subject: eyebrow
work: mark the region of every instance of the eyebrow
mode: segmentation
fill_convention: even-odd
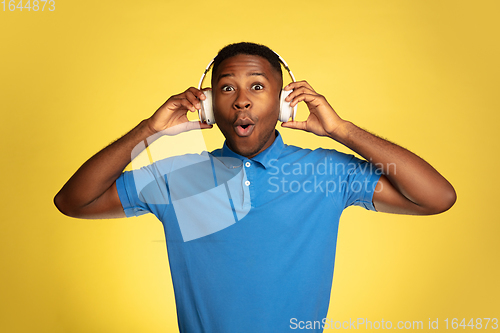
[[[249,76],[263,76],[266,80],[270,81],[269,80],[266,74],[262,72],[253,72],[246,75]],[[232,73],[225,73],[227,74],[222,74],[217,78],[217,82],[221,80],[222,78],[227,77],[234,77],[234,74]]]

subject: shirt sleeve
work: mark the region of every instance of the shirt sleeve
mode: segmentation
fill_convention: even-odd
[[[352,206],[360,206],[366,209],[375,211],[375,208],[373,204],[373,196],[376,186],[381,175],[381,171],[373,164],[350,155],[352,159],[348,162],[350,167],[348,170],[345,197],[345,207]]]
[[[382,173],[376,166],[369,162],[358,158],[353,155],[347,154],[333,150],[328,152],[328,160],[333,171],[330,177],[334,177],[333,181],[335,181],[341,195],[343,202],[344,208],[351,206],[360,206],[366,209],[376,211],[373,202],[373,196],[375,188]]]
[[[168,159],[140,168],[136,170],[124,172],[116,181],[118,195],[125,213],[127,217],[138,216],[148,213],[152,213],[159,216],[164,209],[170,202],[166,176],[171,163]]]
[[[178,213],[180,213],[179,205],[183,198],[187,198],[206,191],[210,188],[214,187],[213,172],[208,154],[205,152],[201,154],[189,154],[167,158],[153,163],[136,170],[124,172],[116,181],[118,195],[125,213],[127,217],[138,216],[148,213],[152,213],[159,218],[164,215],[167,208],[171,207],[177,203]]]

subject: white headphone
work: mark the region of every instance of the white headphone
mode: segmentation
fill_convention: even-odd
[[[201,103],[201,108],[198,112],[200,120],[209,124],[215,124],[215,119],[212,106],[212,91],[207,90],[203,92],[206,97],[205,100],[200,101]],[[285,99],[293,90],[286,91],[282,89],[280,96],[280,110],[278,119],[282,122],[287,122],[291,117],[293,121],[296,115],[297,105],[293,108],[290,106],[290,102],[286,102]],[[294,76],[292,72],[285,61],[280,55],[273,51],[278,57],[281,63],[287,71],[292,79],[293,82],[296,82]],[[209,63],[204,72],[199,82],[198,89],[202,90],[201,89],[202,84],[205,77],[210,68],[214,62],[215,58],[213,58]]]

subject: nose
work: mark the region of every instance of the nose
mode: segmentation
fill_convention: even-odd
[[[249,109],[250,108],[252,103],[248,97],[248,95],[245,90],[242,90],[238,91],[236,98],[233,105],[233,108],[237,110]]]

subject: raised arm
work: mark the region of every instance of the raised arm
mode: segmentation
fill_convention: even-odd
[[[152,139],[165,135],[173,135],[186,131],[202,128],[209,128],[213,126],[197,121],[188,122],[187,111],[195,112],[200,106],[199,99],[206,99],[200,90],[191,87],[182,93],[171,97],[149,118],[141,122],[133,129],[125,135],[99,152],[84,163],[67,182],[57,194],[54,199],[55,206],[64,214],[73,217],[91,219],[125,217],[118,195],[115,181],[134,157],[132,153],[137,154],[141,151],[133,150],[139,143],[147,139],[151,143]]]
[[[373,201],[376,210],[391,213],[421,215],[437,214],[445,211],[452,207],[456,199],[456,194],[452,185],[429,164],[421,158],[409,151],[397,145],[376,136],[340,118],[324,97],[316,93],[306,81],[290,83],[284,90],[295,90],[288,96],[287,101],[292,101],[291,106],[303,100],[308,106],[310,113],[306,121],[302,122],[295,121],[283,123],[283,127],[305,130],[321,136],[327,136],[345,145],[382,170],[383,174],[380,179],[375,190]]]

